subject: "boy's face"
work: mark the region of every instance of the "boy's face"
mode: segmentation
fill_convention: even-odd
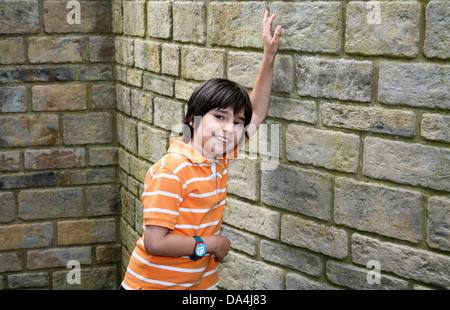
[[[207,158],[222,157],[227,152],[231,152],[244,133],[245,124],[244,107],[235,115],[232,108],[228,109],[212,109],[201,118],[200,126],[195,129],[193,138],[194,142],[194,147],[197,146],[197,150],[198,152],[201,145],[202,150],[201,154]],[[194,127],[194,122],[191,122],[191,126]]]

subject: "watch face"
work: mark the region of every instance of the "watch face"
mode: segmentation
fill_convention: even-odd
[[[206,245],[203,243],[199,243],[196,248],[195,250],[195,254],[199,257],[201,257],[205,255],[206,251]]]

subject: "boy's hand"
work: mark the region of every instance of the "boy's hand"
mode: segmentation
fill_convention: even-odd
[[[273,20],[274,20],[276,16],[275,12],[272,16],[269,16],[269,11],[266,10],[264,16],[262,24],[263,26],[263,39],[264,57],[270,61],[274,61],[276,55],[278,50],[279,40],[281,33],[281,27],[282,26],[278,25],[275,30],[273,36],[271,31],[272,27]]]
[[[223,260],[230,250],[230,245],[231,243],[229,239],[223,236],[219,235],[216,235],[212,236],[203,238],[204,241],[207,247],[207,251],[211,253],[212,254],[214,254],[216,261],[220,262]]]

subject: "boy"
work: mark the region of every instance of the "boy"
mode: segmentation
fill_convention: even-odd
[[[273,67],[282,28],[278,25],[272,38],[271,27],[275,16],[266,11],[263,20],[263,39],[264,55],[262,64],[250,99],[244,87],[233,82],[222,79],[215,79],[204,82],[194,91],[188,103],[183,138],[171,138],[168,153],[151,167],[145,179],[145,190],[142,196],[144,211],[144,232],[131,256],[125,277],[119,289],[214,289],[218,284],[218,263],[224,259],[230,249],[230,242],[226,237],[219,235],[226,198],[229,159],[237,156],[239,146],[254,133],[267,115],[273,78]]]

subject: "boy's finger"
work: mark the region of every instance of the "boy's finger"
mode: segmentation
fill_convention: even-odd
[[[280,25],[279,24],[276,28],[274,33],[273,40],[278,40],[281,34],[281,31],[282,29]]]
[[[269,12],[267,9],[264,14],[263,21],[264,22],[262,22],[264,26],[267,22],[269,14]]]

